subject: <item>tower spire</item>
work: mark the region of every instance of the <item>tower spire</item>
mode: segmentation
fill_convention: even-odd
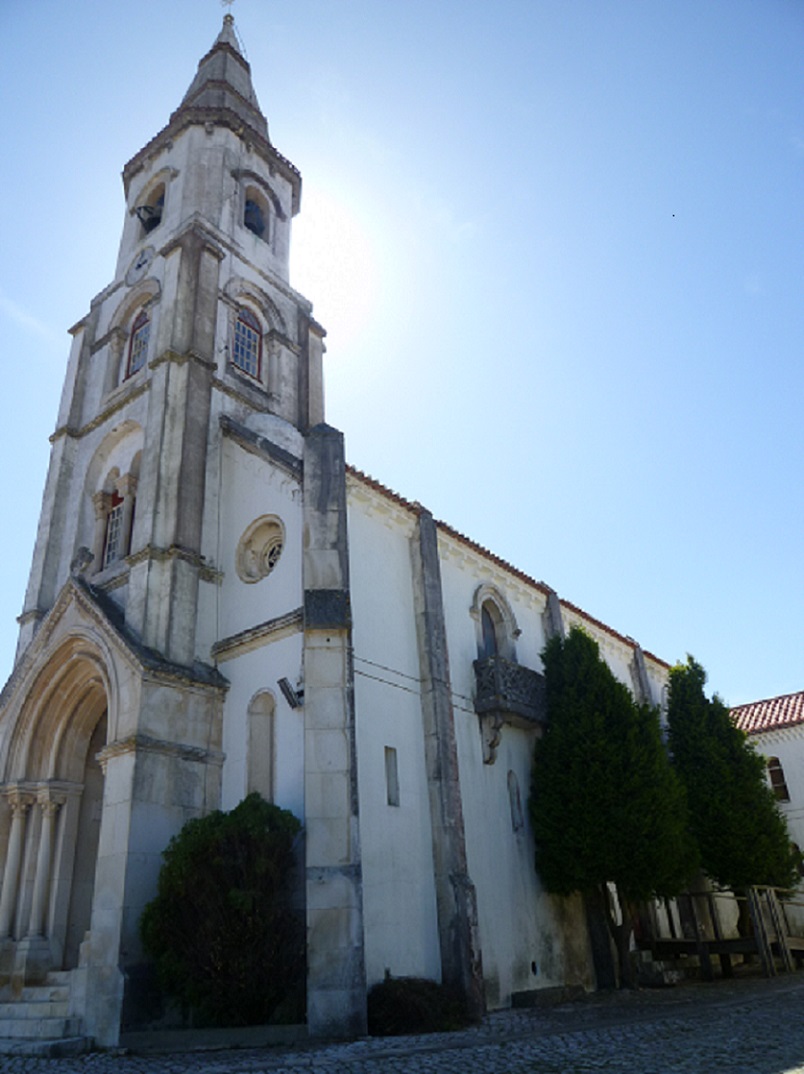
[[[235,27],[233,16],[228,12],[224,15],[222,27],[212,47],[199,63],[195,77],[172,119],[188,109],[229,109],[235,113],[262,137],[268,139],[267,122],[262,112],[252,83],[250,66],[244,55]]]

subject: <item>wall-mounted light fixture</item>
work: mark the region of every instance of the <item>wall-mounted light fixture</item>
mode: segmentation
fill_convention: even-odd
[[[301,707],[303,702],[303,690],[299,689],[294,689],[287,678],[284,677],[278,680],[278,685],[283,695],[291,708],[296,709]]]

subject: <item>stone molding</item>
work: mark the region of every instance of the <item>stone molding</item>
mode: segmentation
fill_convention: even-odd
[[[216,642],[211,651],[212,660],[223,662],[272,642],[303,631],[303,608],[298,608],[292,611],[242,631]]]
[[[229,383],[217,376],[212,377],[212,388],[216,389],[239,404],[244,404],[257,413],[268,414],[276,413],[266,404],[274,401],[279,397],[257,383],[247,383],[244,376],[237,376],[237,383]],[[231,366],[227,362],[226,371],[227,375],[235,379]]]
[[[221,751],[163,740],[141,733],[136,733],[111,743],[98,753],[97,758],[105,773],[109,759],[130,753],[143,752],[157,753],[187,761],[222,767],[226,755]]]
[[[180,559],[199,569],[201,579],[208,582],[219,584],[223,578],[223,572],[207,564],[203,556],[177,545],[172,545],[167,548],[162,548],[150,544],[125,558],[125,562],[130,568],[147,561],[166,562],[175,559]]]
[[[260,174],[252,169],[234,168],[230,171],[232,176],[239,183],[244,181],[253,183],[265,194],[269,197],[277,217],[284,222],[287,217],[276,194],[272,188]]]
[[[225,284],[219,296],[219,302],[228,308],[233,322],[244,300],[250,300],[259,307],[270,327],[264,335],[267,339],[281,341],[297,358],[301,353],[301,347],[290,340],[287,336],[287,319],[273,298],[260,286],[251,279],[238,275],[232,275]]]
[[[168,348],[149,363],[149,369],[154,370],[163,364],[170,363],[178,365],[182,365],[192,362],[207,370],[214,371],[216,367],[216,363],[204,358],[192,351],[181,354]]]
[[[141,395],[150,390],[150,381],[145,381],[131,387],[131,390],[118,398],[91,421],[81,427],[65,425],[56,429],[49,439],[51,445],[64,436],[74,439],[79,439],[96,430]]]
[[[204,251],[209,253],[219,261],[223,261],[227,252],[215,235],[197,213],[190,218],[190,222],[182,230],[167,241],[157,252],[159,256],[166,258],[178,249],[184,250],[192,244],[199,244]]]
[[[270,171],[275,168],[292,186],[292,214],[296,215],[300,208],[301,177],[297,168],[276,150],[267,138],[262,135],[233,110],[225,107],[217,108],[181,107],[172,115],[167,125],[136,154],[123,168],[124,187],[127,195],[131,179],[145,167],[146,161],[163,148],[168,148],[179,134],[192,126],[203,126],[210,122],[229,129],[238,137],[247,142],[268,165]]]
[[[128,334],[125,328],[118,324],[116,324],[108,330],[105,334],[94,341],[89,347],[89,353],[93,356],[111,342],[116,342],[121,348],[128,338]]]
[[[220,427],[223,435],[231,439],[248,452],[264,459],[278,466],[296,480],[301,482],[303,474],[303,462],[286,449],[274,443],[268,438],[249,429],[227,415],[222,415],[219,420]]]

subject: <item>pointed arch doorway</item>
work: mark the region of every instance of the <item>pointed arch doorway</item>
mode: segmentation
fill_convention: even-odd
[[[31,984],[39,983],[51,969],[77,969],[80,959],[80,947],[90,927],[99,849],[105,778],[98,756],[107,744],[108,732],[109,682],[104,659],[81,635],[70,637],[43,660],[35,672],[12,731],[3,792],[16,809],[7,821],[9,850],[3,865],[3,886],[0,890],[0,931],[7,961],[13,953],[13,973]]]

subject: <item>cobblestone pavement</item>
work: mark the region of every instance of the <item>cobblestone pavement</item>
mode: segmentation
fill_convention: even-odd
[[[690,985],[668,991],[596,996],[547,1010],[514,1011],[493,1013],[478,1027],[463,1032],[399,1038],[374,1038],[348,1043],[260,1049],[139,1054],[96,1053],[69,1059],[0,1057],[1,1074],[235,1074],[301,1074],[313,1070],[331,1074],[371,1074],[384,1071],[405,1074],[641,1074],[804,1074],[804,975],[790,977]]]

